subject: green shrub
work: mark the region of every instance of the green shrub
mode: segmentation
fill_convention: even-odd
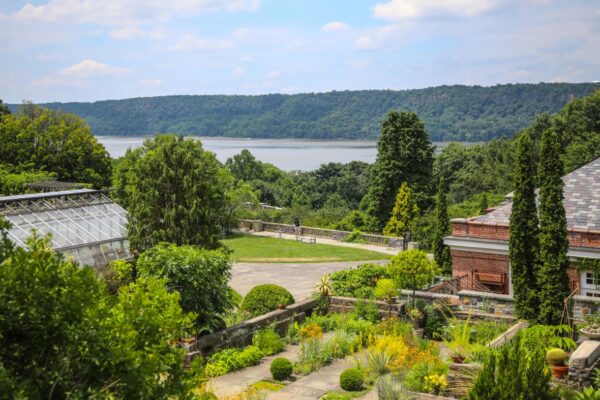
[[[248,313],[252,316],[256,316],[264,314],[277,309],[279,304],[289,305],[294,303],[294,299],[290,292],[281,286],[270,284],[263,284],[255,287],[247,294],[242,303],[240,308],[240,310]]]
[[[362,233],[359,229],[354,229],[351,233],[342,238],[341,242],[352,243],[365,243],[365,242],[362,238]]]
[[[201,394],[198,399],[201,400],[218,400],[218,398],[214,393],[210,392],[205,392]]]
[[[324,342],[323,345],[325,353],[331,354],[332,358],[336,358],[340,359],[350,354],[357,349],[358,345],[358,337],[354,334],[349,333],[343,330],[336,330],[333,336]]]
[[[376,323],[380,318],[378,309],[375,303],[371,301],[366,301],[361,299],[356,302],[354,312],[358,319],[362,319],[374,323]]]
[[[340,385],[344,390],[351,391],[357,391],[361,390],[364,382],[364,378],[362,372],[355,368],[349,368],[344,371],[340,376]]]
[[[368,263],[360,265],[356,268],[339,271],[334,273],[330,276],[332,288],[335,295],[350,297],[362,297],[373,298],[373,289],[376,285],[377,280],[384,278],[389,278],[388,272],[386,267],[381,265]]]
[[[425,377],[433,375],[438,375],[442,376],[447,374],[448,369],[448,365],[439,361],[432,362],[430,361],[422,361],[414,365],[406,375],[403,384],[408,389],[417,392],[426,392],[426,384]]]
[[[274,379],[279,381],[284,380],[288,378],[292,375],[293,369],[293,364],[287,358],[280,357],[273,360],[270,366],[270,371],[273,378]]]
[[[308,374],[317,370],[323,366],[330,363],[333,357],[331,353],[331,348],[325,347],[321,339],[317,338],[312,338],[302,343],[299,355],[298,356],[298,361],[294,368],[297,373]]]
[[[205,368],[205,375],[208,377],[214,377],[226,374],[232,371],[257,364],[263,356],[263,354],[259,348],[251,344],[242,350],[234,348],[226,349],[220,351],[212,355]]]
[[[284,344],[282,340],[272,327],[267,329],[258,331],[253,335],[252,343],[260,349],[264,355],[270,355],[278,353],[284,349]]]

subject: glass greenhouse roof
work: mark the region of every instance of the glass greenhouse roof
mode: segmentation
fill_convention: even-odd
[[[0,197],[0,213],[13,225],[8,235],[15,244],[22,246],[35,228],[42,235],[51,234],[52,245],[55,250],[73,258],[83,265],[101,265],[115,259],[128,258],[129,254],[126,229],[127,212],[108,197],[105,191],[81,189],[65,191]]]

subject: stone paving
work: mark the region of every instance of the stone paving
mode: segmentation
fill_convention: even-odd
[[[270,283],[282,286],[289,290],[297,301],[307,298],[314,292],[315,286],[321,277],[326,274],[330,274],[336,271],[346,269],[369,262],[373,262],[381,264],[385,264],[389,261],[356,261],[352,262],[316,263],[234,263],[232,270],[232,277],[230,284],[233,288],[243,296],[256,285]]]

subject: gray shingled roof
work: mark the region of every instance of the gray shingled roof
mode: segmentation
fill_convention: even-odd
[[[568,228],[580,231],[600,231],[600,158],[597,159],[574,171],[564,176],[563,180],[565,184],[564,191],[564,204],[567,217]],[[512,202],[508,203],[500,206],[493,211],[485,215],[468,219],[471,221],[487,224],[504,224],[508,226]]]

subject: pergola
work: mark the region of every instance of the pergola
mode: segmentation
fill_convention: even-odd
[[[104,265],[111,261],[130,257],[126,228],[127,212],[108,197],[105,190],[76,189],[72,190],[0,197],[0,214],[13,225],[9,232],[9,237],[16,245],[23,246],[34,229],[41,235],[50,234],[53,248],[67,257],[71,257],[81,265],[99,266]]]

